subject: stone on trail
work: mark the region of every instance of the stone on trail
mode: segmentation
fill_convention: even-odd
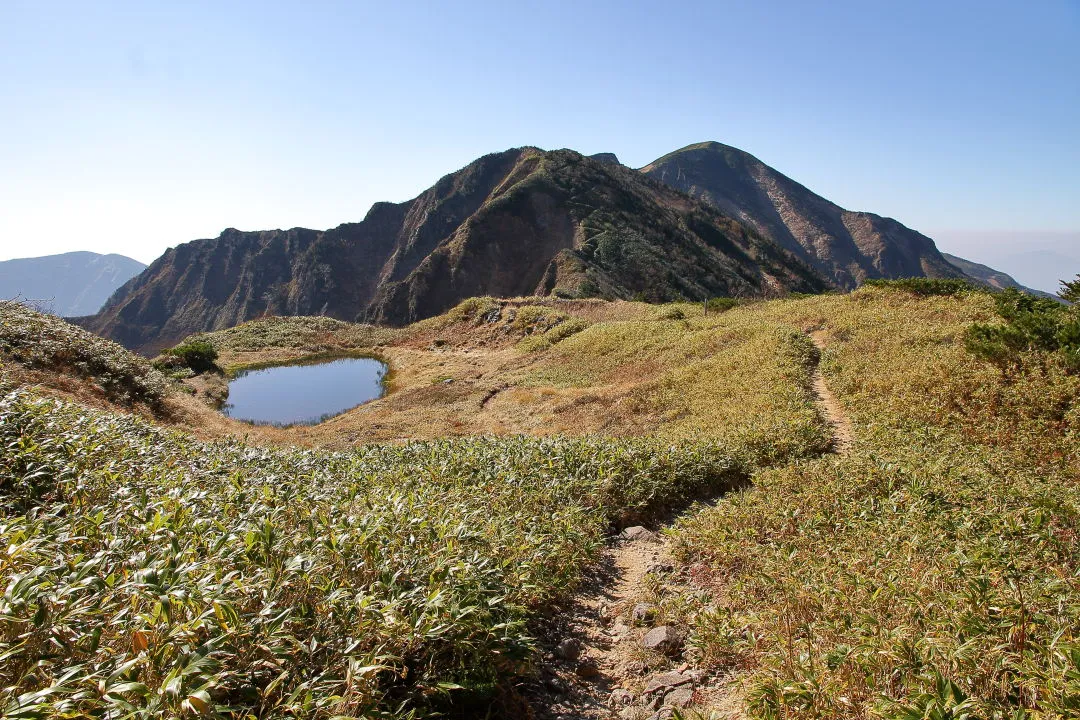
[[[619,538],[623,540],[627,540],[631,541],[636,540],[646,540],[651,539],[656,535],[642,526],[632,526],[625,529],[620,533]]]
[[[559,643],[554,652],[555,655],[561,659],[571,661],[577,660],[581,653],[583,648],[582,642],[576,638],[566,638]]]
[[[672,688],[693,683],[693,677],[676,672],[669,672],[655,675],[649,678],[644,689],[643,694],[647,695],[657,691],[665,691]]]
[[[637,603],[631,611],[631,619],[636,624],[645,624],[649,622],[656,616],[657,610],[656,606],[649,603]]]
[[[669,707],[684,708],[691,704],[694,691],[692,686],[687,685],[673,689],[672,691],[666,694],[663,701],[663,705]]]
[[[641,641],[641,645],[645,648],[668,654],[674,654],[680,647],[681,643],[681,639],[678,632],[672,627],[668,626],[660,626],[648,632]]]

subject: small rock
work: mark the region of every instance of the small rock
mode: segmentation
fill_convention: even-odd
[[[622,622],[617,622],[612,627],[610,632],[611,636],[617,639],[621,638],[627,634],[631,628]]]
[[[624,689],[614,689],[609,698],[609,705],[614,708],[621,708],[629,706],[633,703],[633,694]]]
[[[598,677],[600,674],[600,669],[598,665],[594,660],[588,659],[584,659],[577,664],[576,671],[577,675],[584,679],[590,679]]]
[[[451,378],[447,378],[442,381],[445,384],[450,384],[454,382],[455,381]]]
[[[646,573],[657,574],[667,574],[673,572],[674,566],[672,563],[664,561],[658,561],[649,564],[646,569]]]
[[[567,690],[566,684],[558,676],[552,675],[545,678],[544,683],[548,690],[556,694],[564,694]]]
[[[681,645],[681,639],[678,632],[672,626],[660,626],[648,632],[640,642],[644,648],[653,650],[667,654],[673,654],[678,651]]]
[[[676,687],[693,683],[692,678],[677,672],[670,672],[656,675],[649,678],[643,692],[645,694],[650,694],[657,691],[664,691]]]
[[[693,686],[685,685],[674,689],[665,695],[663,702],[664,706],[678,708],[685,708],[691,704],[694,691]]]
[[[564,660],[571,661],[577,660],[580,656],[583,648],[581,641],[576,638],[566,638],[559,643],[554,652],[557,657]]]
[[[627,528],[626,528],[620,533],[619,538],[623,540],[647,540],[654,537],[654,533],[641,526],[632,526]]]
[[[651,621],[656,616],[657,612],[656,606],[648,603],[637,603],[634,607],[631,613],[631,619],[636,624],[645,624]]]

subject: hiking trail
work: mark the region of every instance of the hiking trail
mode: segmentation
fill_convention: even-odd
[[[648,602],[659,586],[669,593],[693,591],[689,568],[679,568],[671,561],[664,535],[637,525],[626,529],[609,543],[566,610],[550,620],[546,635],[550,644],[538,673],[525,690],[536,720],[661,720],[672,717],[675,708],[708,708],[716,719],[743,720],[741,693],[732,677],[719,677],[693,667],[693,654],[683,646],[689,628],[655,626],[656,608]],[[854,437],[851,422],[839,400],[831,393],[818,362],[813,366],[811,379],[815,405],[833,430],[832,451],[838,454],[849,453]],[[826,350],[825,333],[820,329],[807,333],[820,353]],[[661,529],[673,526],[678,516],[655,526]],[[684,512],[701,512],[699,503]]]
[[[829,388],[820,367],[820,361],[814,364],[812,379],[812,384],[816,399],[816,404],[823,416],[833,429],[833,452],[843,455],[849,452],[854,440],[854,433],[850,419],[839,401]],[[819,329],[807,333],[811,340],[820,353],[825,352],[827,345],[825,341],[826,334],[823,330]]]

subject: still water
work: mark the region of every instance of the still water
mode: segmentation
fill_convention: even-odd
[[[315,424],[382,395],[384,391],[383,382],[387,368],[383,362],[369,358],[344,358],[313,364],[281,366],[239,372],[229,384],[228,400],[222,409],[226,415],[235,419],[262,424],[286,425],[299,424]]]

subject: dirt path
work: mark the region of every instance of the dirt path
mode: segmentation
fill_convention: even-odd
[[[524,691],[537,720],[620,719],[631,720],[660,720],[671,717],[673,708],[709,708],[712,717],[736,720],[743,718],[741,696],[731,679],[713,677],[692,667],[693,656],[682,644],[685,628],[671,627],[669,632],[654,618],[657,608],[649,603],[660,591],[666,595],[693,591],[685,568],[675,569],[662,535],[642,527],[628,528],[609,545],[569,608],[551,620],[545,634],[551,645],[537,676]],[[819,367],[815,366],[812,380],[818,408],[834,430],[832,450],[842,455],[850,451],[853,439],[851,422],[839,401],[830,390]],[[819,330],[808,333],[818,350],[825,350],[825,334]],[[659,638],[662,647],[649,648]],[[699,506],[687,512],[701,511]]]
[[[817,398],[817,406],[824,417],[834,430],[833,451],[839,454],[846,454],[850,451],[854,438],[851,422],[840,402],[829,388],[820,369],[820,363],[814,366],[813,377],[813,388]],[[823,330],[816,330],[809,333],[809,337],[816,347],[822,352],[826,349],[825,334]]]
[[[715,706],[723,684],[691,666],[683,645],[684,628],[660,626],[656,617],[657,608],[647,601],[658,587],[670,592],[690,591],[681,587],[688,579],[677,574],[661,535],[641,527],[629,528],[605,549],[601,560],[570,608],[553,621],[549,637],[553,638],[548,657],[533,686],[528,691],[535,717],[540,720],[607,719],[647,720],[671,717],[671,707]]]

